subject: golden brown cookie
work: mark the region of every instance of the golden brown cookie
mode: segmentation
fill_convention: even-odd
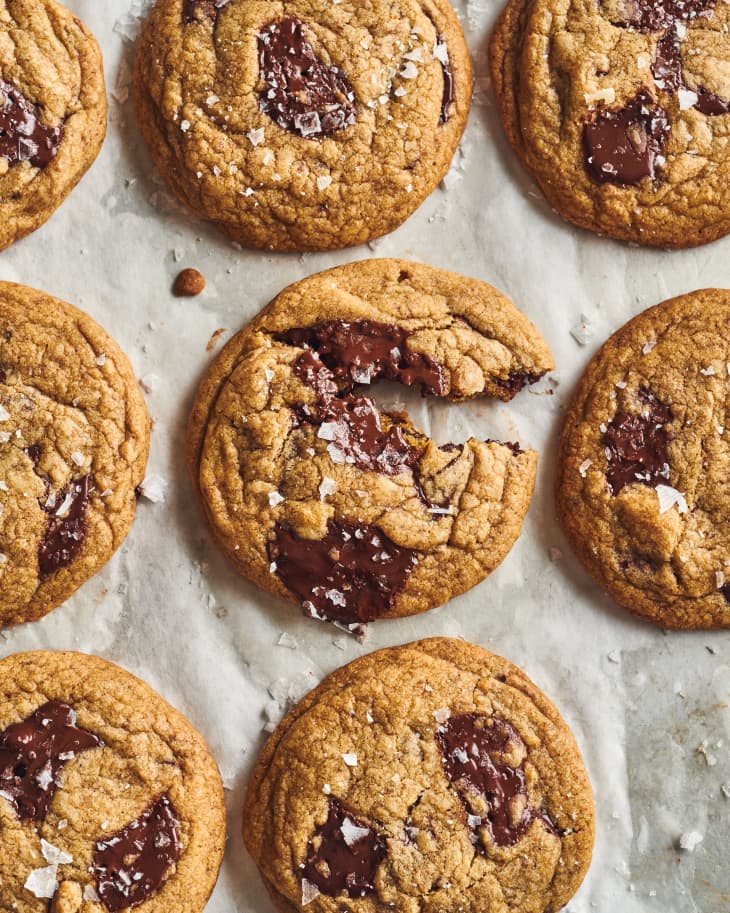
[[[201,384],[189,424],[188,461],[194,484],[214,535],[238,571],[272,593],[303,605],[307,614],[356,630],[375,618],[409,615],[438,606],[480,582],[503,560],[519,534],[534,486],[537,454],[513,444],[474,440],[440,447],[414,428],[405,415],[381,413],[366,392],[369,384],[383,377],[456,402],[483,395],[508,400],[553,367],[552,356],[533,325],[499,292],[481,282],[402,260],[375,260],[350,264],[313,276],[288,288],[225,347]]]
[[[187,720],[143,682],[108,661],[78,653],[35,652],[13,655],[0,663],[0,909],[20,913],[114,913],[134,907],[137,913],[202,912],[217,879],[225,842],[225,812],[221,780],[214,760],[202,737]]]
[[[139,386],[126,356],[104,330],[87,315],[68,304],[24,286],[0,282],[0,626],[37,619],[60,604],[107,562],[128,532],[136,511],[135,487],[143,480],[149,445],[149,419]]]
[[[472,92],[472,69],[462,29],[448,0],[343,0],[339,3],[292,0],[273,4],[259,0],[159,0],[144,26],[135,67],[135,99],[140,128],[162,175],[182,201],[243,245],[275,250],[325,250],[357,245],[391,231],[409,217],[444,177],[465,128]]]
[[[79,19],[54,0],[0,0],[0,250],[33,231],[46,221],[76,185],[98,155],[105,137],[107,107],[101,53],[94,38]]]
[[[497,101],[507,137],[555,210],[575,224],[603,234],[644,245],[679,248],[707,243],[730,232],[730,199],[728,157],[730,138],[730,71],[724,62],[730,49],[730,6],[714,0],[662,0],[608,0],[586,3],[581,0],[510,0],[494,31],[490,47],[490,62]]]
[[[637,316],[610,339],[589,366],[579,386],[562,431],[557,486],[558,513],[571,544],[592,576],[622,605],[669,629],[730,627],[730,442],[730,415],[728,409],[730,386],[730,291],[708,289],[670,300]]]
[[[244,839],[281,913],[308,909],[311,913],[413,911],[428,913],[544,913],[561,909],[578,889],[589,866],[593,847],[594,813],[591,786],[575,740],[554,706],[517,667],[477,646],[459,640],[431,639],[372,653],[335,672],[288,714],[264,747],[248,789],[243,816]]]

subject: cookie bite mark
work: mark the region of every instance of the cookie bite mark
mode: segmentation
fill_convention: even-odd
[[[31,102],[16,88],[4,80],[0,79],[0,157],[6,159],[10,166],[20,162],[28,162],[31,166],[41,169],[46,167],[56,155],[64,134],[64,126],[50,127],[43,122],[40,108]]]
[[[67,566],[75,559],[81,550],[86,536],[86,515],[91,493],[91,480],[88,475],[71,483],[65,491],[54,495],[45,503],[44,508],[50,515],[48,526],[44,537],[39,544],[38,551],[39,569],[41,577],[46,577]]]
[[[101,745],[100,739],[92,733],[76,726],[76,714],[70,706],[58,700],[52,700],[43,705],[23,721],[9,726],[0,736],[0,796],[9,802],[20,820],[43,821],[58,786],[58,778],[66,763],[72,760],[79,753]]]
[[[96,843],[91,872],[95,878],[97,894],[108,910],[114,913],[142,903],[160,890],[170,869],[180,858],[182,851],[179,822],[176,811],[167,795],[162,795],[138,818],[114,834]]]
[[[508,399],[512,399],[525,387],[536,383],[544,377],[546,372],[536,373],[531,373],[520,371],[510,372],[507,378],[492,378],[493,382],[508,395]]]
[[[648,390],[640,389],[637,396],[643,408],[639,414],[631,414],[623,411],[616,414],[606,430],[603,439],[608,465],[606,474],[612,494],[616,497],[627,484],[639,483],[652,487],[667,483],[670,476],[668,457],[669,433],[667,426],[674,418],[671,408],[662,403]]]
[[[369,384],[380,377],[409,386],[420,384],[424,393],[443,395],[446,389],[444,368],[428,356],[407,350],[407,341],[413,334],[402,328],[392,325],[369,320],[351,322],[333,320],[308,328],[293,328],[277,338],[290,345],[314,350],[338,380],[347,380],[354,384]]]
[[[302,869],[302,889],[303,897],[310,895],[312,900],[318,892],[334,898],[345,893],[352,899],[361,898],[374,893],[377,870],[387,853],[386,842],[374,828],[346,809],[338,799],[330,797],[327,821],[317,828],[307,847],[307,858]]]
[[[478,713],[469,713],[451,718],[436,730],[436,737],[442,756],[444,770],[450,782],[454,784],[467,813],[467,823],[472,832],[472,841],[480,853],[486,851],[481,836],[485,831],[498,847],[514,846],[523,837],[533,820],[542,820],[548,830],[557,836],[555,825],[545,813],[529,806],[524,766],[527,754],[526,747],[520,735],[510,723],[498,717],[488,717]]]
[[[357,114],[354,90],[346,75],[334,65],[328,66],[319,59],[305,36],[303,23],[291,16],[265,26],[258,36],[259,62],[260,76],[265,86],[259,93],[261,110],[281,127],[304,138],[315,139],[330,135],[355,123]]]
[[[284,525],[277,523],[269,550],[272,567],[289,590],[297,596],[307,614],[316,619],[338,623],[354,633],[362,631],[362,625],[386,614],[419,560],[418,551],[394,544],[378,527],[354,521],[329,520],[325,538],[318,540],[302,539]]]
[[[189,24],[198,20],[198,12],[202,18],[215,23],[222,8],[228,4],[231,0],[184,0],[183,11],[183,19],[184,23]]]
[[[592,112],[592,119],[584,123],[583,134],[584,157],[588,171],[600,183],[612,183],[620,185],[637,185],[646,177],[653,179],[666,144],[670,129],[666,110],[654,102],[647,90],[643,89],[621,109],[613,109],[600,106]]]

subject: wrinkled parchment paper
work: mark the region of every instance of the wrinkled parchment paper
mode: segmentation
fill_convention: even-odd
[[[475,60],[478,82],[469,128],[449,177],[404,227],[373,246],[330,255],[269,255],[235,250],[223,236],[181,211],[155,175],[135,124],[128,88],[135,38],[147,0],[66,0],[93,30],[103,46],[110,99],[110,131],[100,159],[49,224],[0,256],[0,277],[40,288],[85,308],[121,343],[142,380],[155,424],[149,472],[155,502],[142,499],[133,531],[116,557],[67,604],[40,622],[0,633],[0,654],[38,648],[76,649],[101,654],[144,678],[190,718],[208,739],[223,772],[229,812],[229,848],[208,913],[270,913],[273,909],[241,843],[239,817],[246,778],[267,733],[288,704],[336,667],[370,650],[431,635],[463,636],[519,663],[557,704],[575,731],[590,770],[597,798],[597,845],[592,870],[570,909],[573,913],[730,912],[730,802],[721,789],[730,790],[730,633],[668,634],[633,619],[599,591],[571,556],[555,521],[552,494],[556,433],[569,395],[586,362],[606,336],[643,308],[697,287],[730,285],[730,238],[697,251],[669,253],[635,249],[572,229],[552,214],[510,153],[497,121],[486,74],[486,41],[500,0],[456,0]],[[441,442],[474,434],[520,441],[541,451],[539,485],[522,538],[492,578],[448,606],[419,617],[374,624],[365,644],[303,617],[292,607],[272,600],[235,575],[210,541],[188,483],[182,456],[186,417],[197,381],[212,356],[205,346],[218,328],[220,342],[246,322],[285,285],[329,266],[376,255],[416,259],[486,280],[506,292],[536,323],[554,350],[558,371],[508,406],[484,403],[455,407],[409,397],[399,388],[380,389],[380,400],[406,400],[417,423]],[[174,299],[169,290],[174,275],[186,265],[203,271],[209,286],[198,299]],[[692,853],[677,848],[682,833],[699,842]]]

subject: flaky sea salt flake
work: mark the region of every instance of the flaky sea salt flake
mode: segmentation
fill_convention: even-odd
[[[314,901],[318,897],[320,893],[319,889],[316,885],[305,878],[302,878],[302,897],[301,902],[302,906],[306,906]]]
[[[73,856],[66,852],[56,847],[41,837],[41,851],[44,858],[50,865],[67,864],[73,862]]]
[[[356,767],[358,764],[358,757],[356,753],[343,753],[342,758],[345,764],[349,767]]]
[[[45,867],[32,870],[29,875],[25,883],[24,887],[39,899],[52,899],[54,896],[58,887],[57,875],[58,867],[55,863]]]
[[[704,839],[704,835],[703,835],[697,831],[689,831],[681,834],[679,841],[679,849],[688,852],[693,852],[696,848]]]
[[[658,485],[656,489],[659,502],[659,511],[662,515],[668,512],[675,504],[680,514],[684,514],[688,513],[688,506],[684,495],[672,487],[665,485]]]

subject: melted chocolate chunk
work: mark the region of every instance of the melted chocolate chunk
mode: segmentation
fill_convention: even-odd
[[[652,72],[660,87],[668,92],[675,93],[683,84],[683,69],[680,43],[674,26],[666,32],[658,42],[652,68]]]
[[[617,495],[628,484],[639,483],[652,487],[668,483],[670,472],[668,460],[668,447],[670,436],[666,426],[673,418],[672,409],[659,401],[649,391],[640,390],[638,395],[644,406],[640,414],[617,413],[605,432],[603,439],[608,461],[607,477],[613,496]]]
[[[170,867],[178,861],[182,852],[177,815],[167,795],[163,795],[156,800],[141,816],[116,833],[96,843],[92,869],[97,888],[97,893],[108,910],[114,913],[144,902],[161,888]]]
[[[643,88],[633,100],[621,109],[607,109],[601,106],[593,115],[593,120],[584,124],[583,141],[587,167],[597,182],[623,185],[635,185],[645,178],[654,178],[657,158],[663,151],[669,132],[669,125],[666,113]]]
[[[91,732],[77,727],[75,713],[67,704],[54,700],[43,705],[22,722],[9,726],[0,736],[0,795],[11,803],[20,820],[43,821],[56,790],[58,778],[66,762],[72,760],[76,754],[97,747],[100,743],[99,738]]]
[[[8,160],[10,165],[25,161],[29,162],[33,167],[40,168],[47,166],[56,155],[64,133],[63,125],[51,128],[42,122],[40,108],[28,100],[20,91],[0,78],[0,156]]]
[[[38,443],[25,447],[25,452],[33,463],[37,465],[42,455],[42,446]]]
[[[368,397],[346,393],[338,396],[333,374],[321,361],[317,353],[307,349],[295,365],[295,373],[305,383],[314,389],[318,399],[316,407],[301,406],[298,411],[298,422],[319,425],[318,437],[329,441],[328,451],[334,462],[352,464],[367,471],[375,471],[387,475],[398,475],[406,468],[412,468],[420,459],[424,447],[414,446],[406,440],[400,426],[394,423],[388,430],[383,429],[381,417],[373,400]]]
[[[188,24],[197,20],[196,11],[200,10],[204,18],[206,18],[215,23],[220,11],[231,0],[184,0],[183,13],[184,22]]]
[[[720,591],[725,600],[730,604],[730,582],[722,587],[721,586]]]
[[[511,399],[526,386],[531,385],[541,380],[545,373],[511,372],[507,378],[493,378],[494,383],[499,387],[507,392]]]
[[[444,86],[442,98],[440,123],[444,124],[450,120],[452,107],[455,101],[455,83],[446,41],[440,34],[436,41],[435,55],[440,62],[442,67]]]
[[[336,379],[346,381],[351,385],[358,383],[369,384],[380,377],[409,386],[420,384],[424,393],[443,395],[445,388],[444,368],[428,356],[408,351],[406,343],[411,333],[397,326],[366,320],[351,322],[331,320],[310,328],[290,330],[279,337],[280,341],[300,347],[314,350]]]
[[[725,100],[714,94],[702,88],[697,89],[698,100],[694,106],[699,111],[707,116],[718,116],[730,113],[730,101]]]
[[[41,577],[47,576],[68,565],[76,558],[82,547],[86,534],[86,514],[91,492],[91,481],[88,475],[71,483],[67,489],[56,495],[53,507],[45,507],[51,516],[46,533],[38,548],[39,568]]]
[[[275,537],[269,548],[270,557],[281,580],[301,601],[306,612],[314,618],[358,626],[382,615],[390,608],[418,561],[418,553],[414,550],[396,545],[378,527],[352,521],[330,520],[324,540],[303,540],[282,524],[276,524]]]
[[[717,0],[626,0],[621,5],[621,16],[612,24],[625,28],[629,28],[643,32],[656,31],[668,28],[678,21],[689,22],[705,14],[714,9]]]
[[[346,76],[337,67],[325,65],[316,55],[312,46],[305,38],[303,24],[295,18],[287,17],[266,26],[258,36],[260,75],[266,87],[260,91],[260,109],[270,117],[282,128],[306,138],[319,138],[343,129],[356,122],[357,112],[353,88]]]
[[[540,819],[550,831],[557,834],[557,830],[547,814],[529,806],[523,760],[516,768],[505,761],[517,749],[524,749],[524,743],[512,725],[500,718],[490,718],[478,713],[470,713],[451,718],[437,730],[436,737],[442,754],[444,770],[450,782],[455,784],[461,801],[467,812],[474,845],[483,853],[483,847],[478,835],[485,827],[496,845],[500,847],[512,846],[522,838],[533,820]]]
[[[320,892],[332,898],[346,892],[351,899],[365,897],[374,892],[374,882],[378,868],[386,855],[387,849],[385,840],[368,824],[345,809],[337,798],[330,798],[327,821],[318,828],[308,845],[306,861],[303,868],[303,878],[316,885]]]

